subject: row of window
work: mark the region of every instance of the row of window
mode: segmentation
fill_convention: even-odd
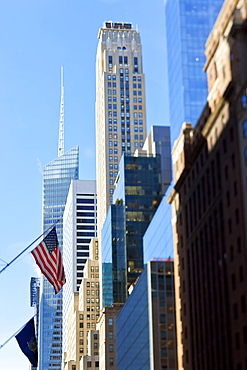
[[[113,150],[111,147],[109,150],[109,154],[113,154]],[[118,154],[118,149],[114,149],[114,154]]]
[[[125,69],[120,68],[119,71],[120,75],[123,75],[125,71],[125,75],[128,75],[129,74],[129,70],[127,69],[123,70]],[[140,76],[133,76],[133,81],[141,81],[142,79],[142,77]],[[116,75],[108,75],[107,78],[109,80],[116,80]]]
[[[108,89],[108,95],[117,95],[117,93],[116,89]],[[139,95],[137,96],[142,96],[142,90],[133,90],[133,95],[135,96]],[[120,91],[120,95],[122,96],[124,95],[124,91],[123,87]],[[129,91],[127,88],[126,93],[126,95],[129,96]],[[138,88],[141,88],[141,84],[138,84]]]

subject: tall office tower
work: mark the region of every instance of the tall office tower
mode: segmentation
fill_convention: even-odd
[[[219,11],[223,3],[223,0],[192,0],[188,1],[180,0],[165,0],[166,42],[166,55],[169,107],[169,117],[171,136],[171,147],[173,147],[174,141],[178,138],[183,122],[190,122],[194,125],[197,121],[206,102],[207,92],[206,76],[203,70],[205,60],[204,47],[206,40],[217,17]],[[149,226],[145,238],[145,261],[150,260],[153,256],[158,257],[168,257],[173,255],[173,250],[171,218],[171,208],[167,201],[167,196],[171,191],[173,187],[173,182],[172,182],[153,219]],[[151,244],[153,249],[148,248]]]
[[[79,165],[79,148],[77,146],[64,153],[63,118],[64,114],[63,107],[64,95],[62,82],[60,121],[59,134],[58,157],[43,167],[43,180],[42,187],[43,197],[42,201],[43,205],[43,231],[47,230],[53,223],[57,222],[56,227],[60,250],[63,251],[63,214],[71,181],[73,179],[78,179]],[[41,282],[40,320],[39,343],[39,370],[61,370],[62,354],[62,300],[63,294],[62,290],[55,296],[53,287],[46,278],[42,277]]]
[[[114,203],[110,207],[102,231],[102,270],[103,274],[102,283],[102,308],[106,305],[110,306],[113,303],[124,303],[128,295],[128,288],[133,284],[143,271],[144,267],[143,256],[143,243],[142,238],[162,198],[161,183],[161,156],[148,155],[143,153],[137,156],[125,154],[120,161],[120,170],[116,180],[117,184],[114,194]]]
[[[108,208],[112,201],[113,187],[118,171],[118,166],[122,153],[133,153],[136,148],[142,148],[146,135],[146,115],[145,92],[145,81],[142,66],[142,49],[139,31],[133,29],[132,23],[123,23],[105,22],[98,35],[99,41],[97,52],[96,69],[96,141],[97,183],[98,205],[98,231],[100,236],[101,231]]]
[[[84,275],[84,269],[86,262],[89,257],[89,245],[92,238],[97,236],[97,215],[96,192],[96,180],[72,180],[69,191],[63,217],[63,256],[64,266],[66,273],[66,283],[63,288],[63,333],[65,334],[63,337],[63,351],[66,351],[66,341],[67,337],[66,332],[67,330],[66,326],[68,309],[74,292],[79,292],[81,282]]]
[[[194,125],[197,121],[205,104],[207,93],[206,75],[203,73],[203,69],[205,61],[204,50],[204,46],[207,38],[212,28],[224,0],[195,0],[186,2],[182,0],[165,0],[165,7],[166,32],[167,54],[168,79],[169,89],[169,109],[171,132],[171,145],[179,135],[181,127],[183,122],[190,122]]]
[[[116,319],[117,369],[122,370],[140,369],[153,370],[158,369],[177,370],[176,326],[175,311],[174,276],[173,261],[169,259],[167,260],[149,261],[146,266],[144,271],[137,282],[135,287]]]
[[[177,329],[179,369],[201,370],[206,369],[215,369],[219,370],[246,369],[247,363],[247,292],[246,288],[247,272],[247,97],[247,0],[226,0],[206,44],[206,60],[205,69],[207,73],[209,90],[208,103],[193,131],[192,124],[184,123],[180,137],[174,145],[173,154],[175,187],[170,199],[173,208],[174,232],[174,266],[176,294]]]

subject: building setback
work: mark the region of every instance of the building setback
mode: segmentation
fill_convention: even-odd
[[[246,369],[247,363],[247,292],[246,288],[247,274],[247,228],[247,93],[247,4],[245,0],[226,0],[206,44],[206,62],[205,69],[207,73],[209,91],[207,104],[195,128],[190,124],[184,124],[179,138],[175,143],[173,150],[174,176],[175,187],[169,199],[172,204],[174,225],[174,262],[176,297],[178,356],[179,369],[215,369],[219,370]]]
[[[100,196],[98,200],[98,220],[99,236],[107,213],[109,205],[112,203],[112,197],[114,190],[114,182],[117,176],[119,163],[122,153],[133,153],[136,148],[142,148],[146,135],[146,115],[145,92],[145,80],[142,67],[142,49],[139,31],[133,29],[132,23],[112,22],[105,22],[98,34],[99,41],[98,45],[96,63],[96,158],[97,192]]]

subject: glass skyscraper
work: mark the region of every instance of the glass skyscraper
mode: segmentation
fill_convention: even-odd
[[[120,162],[120,170],[116,181],[117,185],[114,194],[113,203],[110,207],[102,231],[102,270],[103,274],[102,289],[102,306],[109,305],[113,303],[124,303],[127,298],[127,290],[136,280],[143,271],[144,267],[143,258],[143,236],[162,198],[161,183],[161,155],[155,155],[139,154],[139,156],[124,154]]]
[[[214,24],[224,0],[165,0],[165,7],[166,34],[167,52],[168,79],[169,87],[169,108],[171,132],[171,145],[178,138],[181,128],[183,122],[190,122],[194,126],[198,119],[206,102],[207,96],[207,88],[206,75],[203,71],[205,62],[204,47],[208,36]]]
[[[79,149],[77,145],[51,162],[44,166],[43,171],[43,229],[44,231],[57,221],[56,227],[59,245],[62,252],[63,248],[63,214],[71,181],[73,179],[78,179],[79,173]],[[61,370],[62,354],[62,297],[63,295],[62,290],[55,296],[53,286],[48,282],[46,278],[42,277],[41,291],[40,314],[39,347],[39,370]]]
[[[179,136],[183,122],[189,122],[195,125],[207,101],[207,82],[206,75],[203,70],[206,59],[204,54],[205,44],[223,3],[223,0],[165,0],[166,43],[167,76],[168,84],[169,106],[169,116],[171,139],[171,147],[173,147],[175,141]],[[171,222],[172,215],[170,206],[167,202],[167,197],[173,189],[173,181],[166,193],[165,197],[161,203],[159,208],[150,224],[144,237],[144,259],[146,263],[152,256],[159,257],[169,257],[173,255],[172,229]]]

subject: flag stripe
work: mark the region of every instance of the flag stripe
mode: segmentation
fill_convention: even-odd
[[[54,227],[49,234],[44,239],[31,253],[32,253],[38,266],[40,267],[41,271],[50,283],[54,286],[55,292],[57,294],[65,283],[64,267],[63,266],[62,257],[57,241],[56,229]],[[46,240],[49,244],[49,250],[47,249]],[[50,249],[51,253],[48,253]]]

